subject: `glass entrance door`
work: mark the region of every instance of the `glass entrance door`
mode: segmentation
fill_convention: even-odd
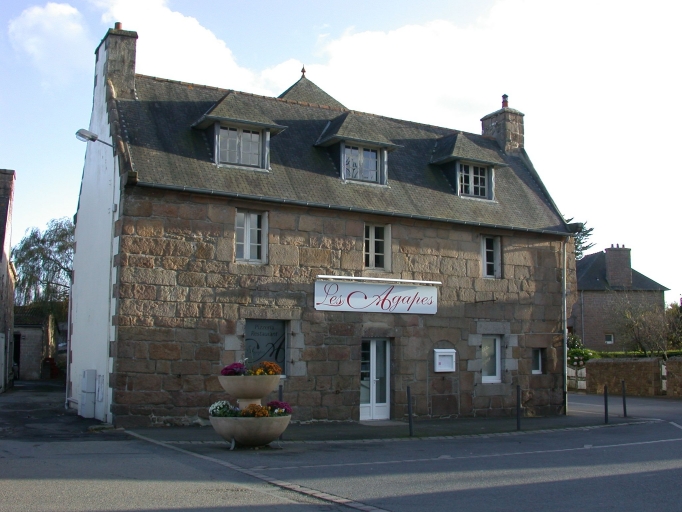
[[[390,345],[387,339],[369,339],[362,341],[361,354],[360,409],[360,420],[390,419],[390,406],[389,402],[390,392]]]

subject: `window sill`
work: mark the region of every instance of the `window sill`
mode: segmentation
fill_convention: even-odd
[[[342,180],[342,183],[346,184],[350,184],[368,186],[376,187],[381,188],[389,188],[391,187],[387,184],[382,184],[374,182],[365,181],[359,180],[345,179],[347,180]]]
[[[225,163],[216,164],[218,168],[222,168],[239,170],[243,170],[253,172],[258,172],[268,174],[271,172],[271,169],[267,169],[258,167],[234,164]]]
[[[490,199],[481,197],[471,196],[460,194],[458,194],[458,197],[463,199],[477,201],[489,203],[498,204],[498,202],[494,199]]]

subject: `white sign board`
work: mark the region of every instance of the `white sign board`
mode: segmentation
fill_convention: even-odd
[[[351,282],[315,281],[315,309],[326,311],[347,311],[410,314],[437,314],[437,287],[388,284],[375,284]]]

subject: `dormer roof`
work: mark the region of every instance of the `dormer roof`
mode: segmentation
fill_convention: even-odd
[[[341,109],[347,108],[303,75],[300,79],[278,97],[279,99],[291,100],[299,102],[331,107]]]
[[[372,146],[394,149],[399,146],[390,141],[384,134],[381,129],[381,122],[376,120],[374,117],[352,112],[346,112],[327,123],[315,145],[325,147],[341,141],[350,142]]]
[[[438,165],[457,160],[462,160],[473,163],[479,163],[484,165],[495,166],[507,165],[500,154],[499,147],[495,141],[478,136],[474,138],[462,132],[453,133],[437,140],[432,154],[430,163]]]
[[[260,107],[258,102],[254,102],[250,95],[236,92],[237,91],[229,91],[210,108],[193,126],[201,129],[206,128],[217,121],[228,124],[267,128],[274,134],[283,131],[287,127],[278,124],[269,117]]]

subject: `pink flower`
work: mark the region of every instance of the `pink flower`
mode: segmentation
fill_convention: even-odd
[[[244,364],[237,362],[224,367],[221,371],[221,375],[225,376],[244,375],[246,372],[246,368]]]

